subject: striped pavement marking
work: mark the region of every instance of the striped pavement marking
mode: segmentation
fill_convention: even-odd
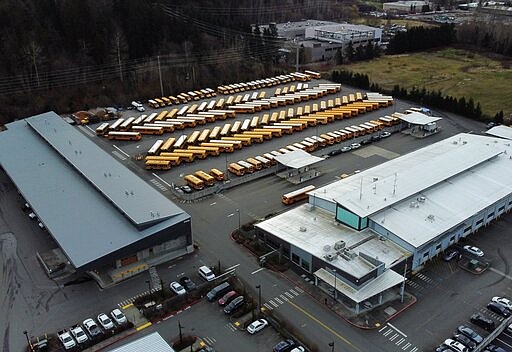
[[[283,301],[287,302],[288,300],[288,298],[283,294],[281,294],[280,297]]]
[[[267,303],[262,304],[268,309],[271,310],[274,308]]]
[[[283,304],[284,302],[277,297],[274,297],[273,300],[276,300],[279,304]]]

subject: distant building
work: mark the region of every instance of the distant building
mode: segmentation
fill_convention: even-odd
[[[314,20],[304,20],[306,21],[291,22],[275,24],[277,30],[278,36],[286,40],[288,45],[289,52],[293,53],[297,46],[304,49],[303,63],[323,61],[330,60],[334,58],[339,49],[344,55],[349,44],[355,49],[360,45],[369,45],[367,44],[380,45],[382,37],[382,29],[361,25]],[[269,27],[267,25],[262,28]]]
[[[411,1],[403,1],[389,2],[383,3],[383,10],[387,12],[404,13],[417,13],[422,12],[422,10],[425,5],[429,5],[429,1],[418,1],[415,0]]]

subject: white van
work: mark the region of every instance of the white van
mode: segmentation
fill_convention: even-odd
[[[146,111],[145,110],[145,109],[142,104],[139,103],[135,101],[133,101],[132,100],[131,105],[135,107],[137,111],[142,112]]]
[[[215,279],[215,275],[212,271],[211,269],[206,266],[201,266],[198,270],[199,275],[202,276],[205,280],[210,281],[214,280]]]

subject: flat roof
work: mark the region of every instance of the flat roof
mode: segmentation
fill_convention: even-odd
[[[128,343],[124,344],[123,346],[112,349],[107,349],[108,351],[113,352],[138,352],[142,351],[161,352],[176,352],[162,337],[158,332],[154,332],[150,334]]]
[[[94,185],[67,160],[73,160],[72,156],[66,159],[50,144],[24,119],[7,125],[7,130],[0,133],[0,163],[34,211],[75,267],[79,268],[118,250],[152,235],[165,228],[190,219],[189,215],[155,190],[146,188],[144,180],[138,179],[140,186],[138,194],[143,190],[149,193],[140,198],[139,211],[147,214],[147,209],[154,209],[149,202],[155,197],[158,204],[165,200],[169,211],[163,214],[174,214],[166,219],[161,216],[153,221],[151,227],[137,228],[105,194],[97,190],[98,183]],[[101,149],[75,149],[74,146],[85,146],[77,140],[88,138],[70,125],[48,124],[57,128],[57,134],[62,135],[65,142],[74,153],[81,154],[94,165],[96,158],[101,159],[101,166],[110,161],[112,171],[107,182],[114,182],[109,178],[116,178],[117,182],[122,184],[124,178],[130,179],[130,185],[136,186],[136,176],[114,158]],[[54,112],[31,117],[31,125],[37,125],[40,129],[40,124],[33,121],[39,118],[44,122],[59,118]]]
[[[373,280],[369,281],[363,286],[357,290],[343,282],[341,279],[336,279],[332,273],[323,268],[322,268],[313,273],[318,278],[325,282],[350,299],[355,302],[360,303],[374,296],[403,282],[405,278],[392,270],[387,270]]]
[[[345,242],[345,246],[357,254],[361,252],[384,263],[386,267],[390,267],[400,260],[411,254],[390,241],[380,241],[371,230],[357,231],[343,225],[335,221],[332,213],[318,207],[313,207],[308,204],[304,204],[255,225],[255,226],[321,259],[328,254],[335,254],[334,244],[340,240]],[[340,256],[336,256],[329,264],[356,277],[361,277],[373,270],[376,266],[359,256],[351,260],[347,260]]]
[[[25,120],[55,151],[71,165],[105,197],[111,202],[128,218],[137,226],[142,226],[171,217],[182,212],[178,207],[170,205],[168,199],[132,172],[128,172],[126,167],[103,150],[96,144],[53,112],[31,117]]]
[[[275,160],[281,164],[288,167],[295,169],[311,165],[325,159],[321,157],[314,156],[302,150],[295,150],[284,154],[275,156]]]
[[[499,125],[494,127],[493,127],[486,131],[486,134],[506,139],[511,140],[512,140],[512,128],[504,125]]]
[[[376,213],[403,200],[467,170],[502,153],[504,149],[496,148],[488,144],[474,143],[475,138],[487,138],[468,134],[459,134],[376,166],[352,176],[335,182],[310,192],[309,194],[324,200],[338,203],[352,212],[363,218]]]
[[[512,148],[509,141],[498,138],[473,135],[467,135],[463,138],[470,144],[477,146],[482,149],[492,149],[502,153],[495,157],[476,166],[450,179],[394,205],[389,208],[371,216],[371,219],[413,246],[417,248],[430,241],[487,207],[512,193],[512,161],[510,157],[512,153]]]
[[[435,117],[429,116],[419,112],[414,112],[407,114],[395,113],[400,119],[409,123],[419,125],[426,125],[430,123],[435,122],[442,119],[441,117]]]

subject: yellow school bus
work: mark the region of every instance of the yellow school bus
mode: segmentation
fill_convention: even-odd
[[[314,185],[310,185],[299,189],[282,195],[282,202],[286,205],[292,204],[299,201],[307,198],[307,192],[309,192],[316,188],[315,187]]]
[[[242,166],[237,163],[230,163],[228,167],[228,171],[238,176],[243,176],[245,173],[246,172],[245,167]]]
[[[192,151],[194,150],[205,151],[205,153],[209,156],[218,156],[220,153],[220,148],[218,147],[212,147],[204,146],[200,145],[202,146],[188,146],[187,149]]]
[[[146,160],[145,163],[145,168],[148,170],[169,170],[171,167],[171,161],[169,160]]]
[[[225,176],[223,172],[215,168],[212,168],[210,171],[210,175],[211,175],[218,181],[222,181],[224,180]]]
[[[190,153],[194,155],[194,158],[203,159],[205,159],[208,155],[207,151],[203,149],[190,149],[186,148],[188,149],[175,149],[174,148],[173,153]]]
[[[204,181],[193,175],[186,175],[184,178],[184,179],[189,186],[197,190],[200,190],[204,188]]]
[[[194,176],[195,176],[203,181],[206,186],[212,186],[215,182],[215,178],[209,174],[201,170],[197,170],[199,171],[194,172]]]

